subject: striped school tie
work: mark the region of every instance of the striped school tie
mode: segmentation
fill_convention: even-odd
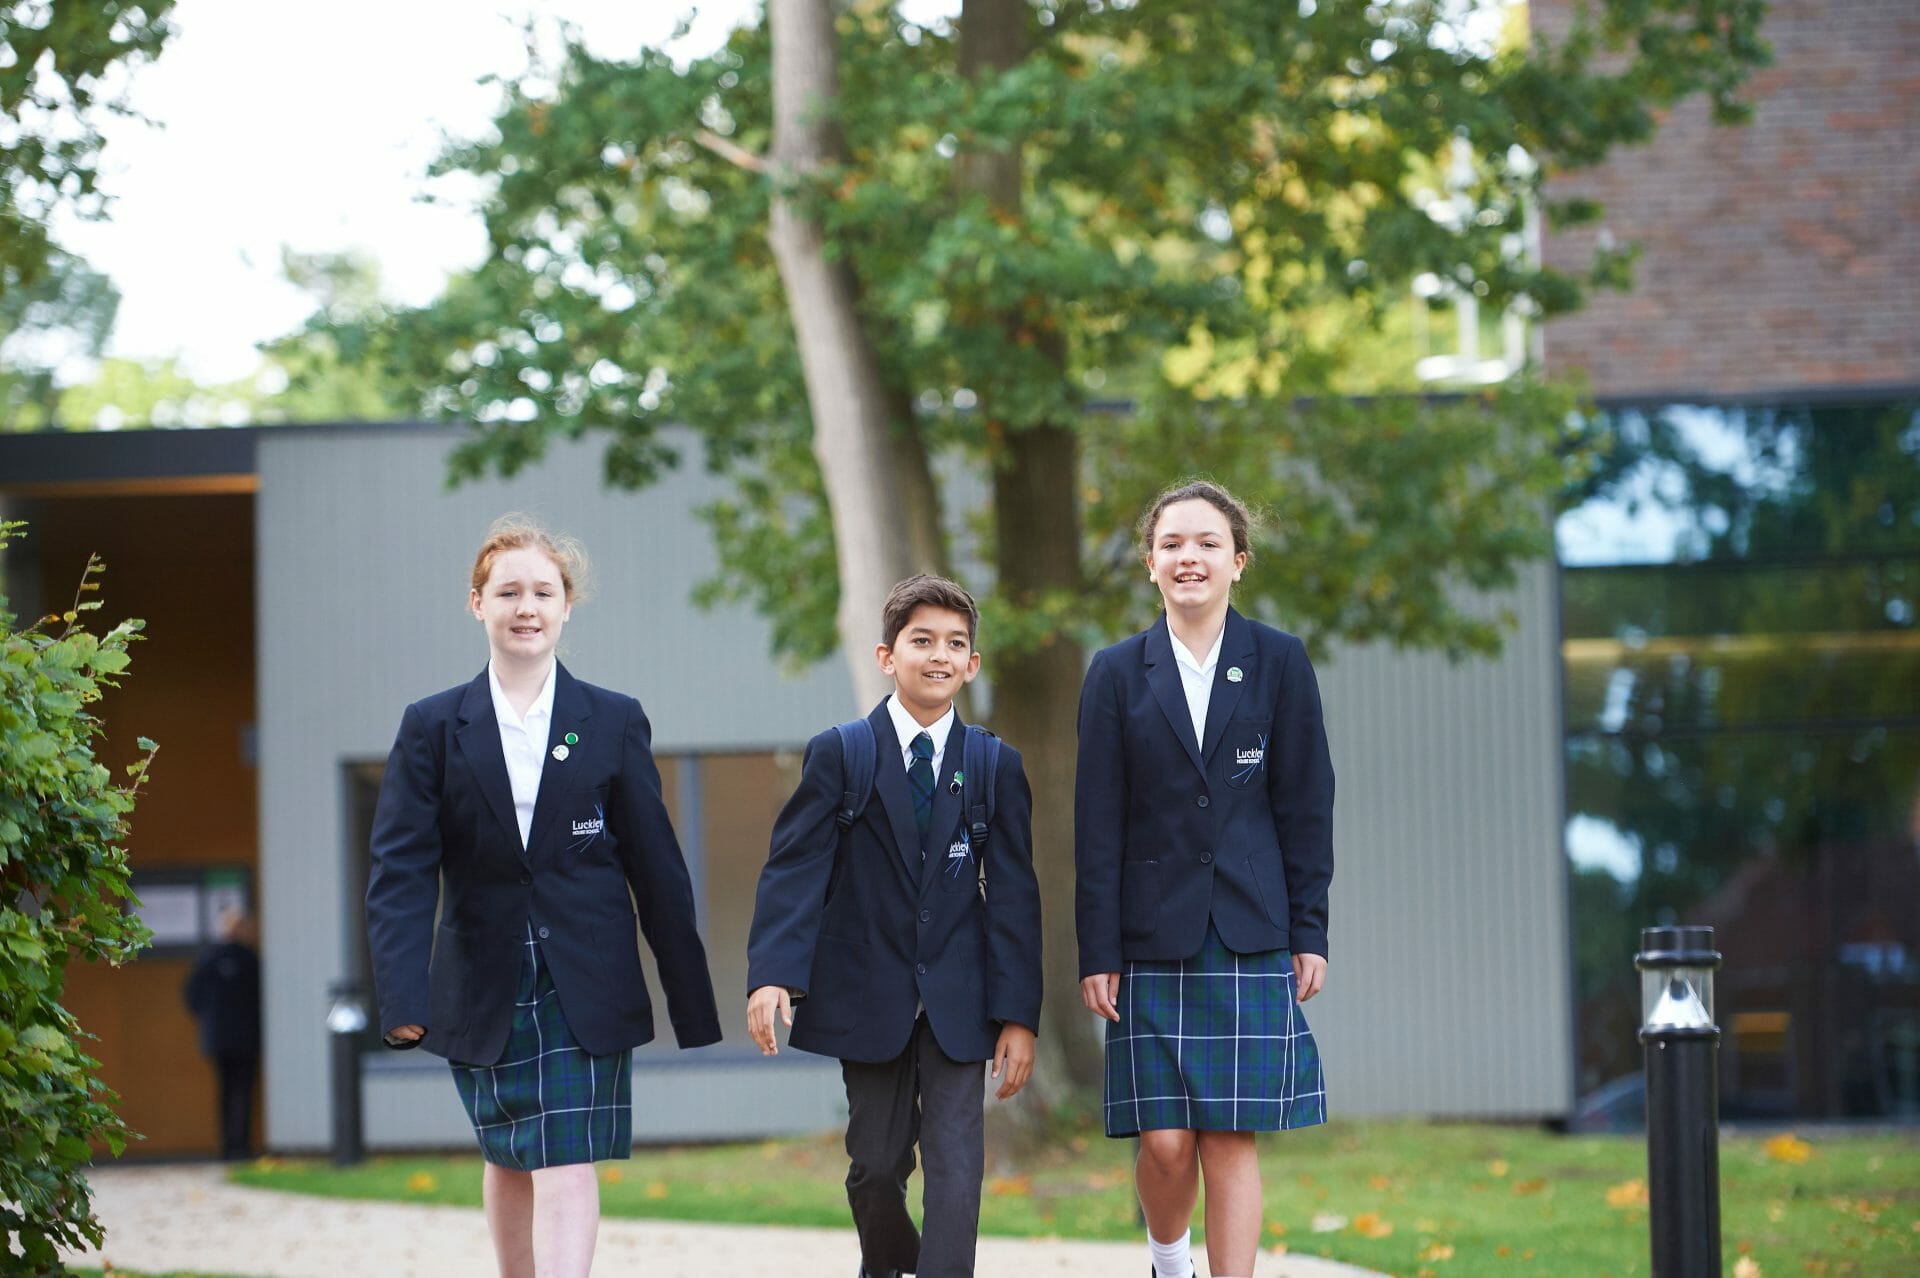
[[[912,762],[907,770],[916,822],[923,846],[930,826],[934,787],[934,776],[931,762],[934,751],[931,735],[923,730],[910,743]]]

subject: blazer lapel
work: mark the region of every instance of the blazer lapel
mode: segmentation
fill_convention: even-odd
[[[953,782],[963,764],[967,730],[956,711],[943,752],[940,774],[937,778],[920,876],[922,885],[934,881],[945,868],[947,848],[961,816],[962,798]]]
[[[1205,738],[1201,748],[1201,757],[1209,763],[1238,704],[1247,670],[1253,665],[1254,649],[1252,628],[1241,615],[1229,607],[1225,622],[1220,654],[1209,699]],[[1241,679],[1232,679],[1229,672],[1239,672]]]
[[[878,756],[876,762],[876,789],[902,861],[913,881],[919,880],[921,845],[900,744],[885,700],[868,717],[874,733]]]
[[[1157,623],[1148,631],[1144,646],[1144,658],[1148,683],[1171,728],[1196,768],[1204,772],[1202,757],[1193,729],[1192,719],[1174,654],[1167,619],[1163,612]]]
[[[530,828],[529,849],[540,846],[546,830],[561,809],[583,771],[576,753],[600,746],[590,732],[591,704],[578,681],[556,661],[553,677],[557,680],[549,728],[549,737],[542,761],[542,772]],[[554,758],[554,749],[563,743],[570,731],[580,740],[568,748],[568,759],[562,760]]]
[[[526,860],[527,852],[522,843],[514,810],[512,791],[503,751],[487,673],[485,669],[467,688],[457,712],[461,725],[454,733],[461,753],[474,777],[478,789],[522,860]]]

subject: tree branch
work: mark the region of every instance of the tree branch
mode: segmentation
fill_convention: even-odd
[[[756,173],[765,174],[770,166],[765,158],[710,130],[702,129],[694,133],[695,140],[705,148],[738,167]]]

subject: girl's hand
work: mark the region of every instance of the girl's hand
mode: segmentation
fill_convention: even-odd
[[[409,1024],[386,1031],[382,1039],[390,1046],[413,1045],[425,1036],[426,1032],[424,1026]]]
[[[1293,953],[1292,961],[1296,982],[1296,999],[1302,1003],[1314,997],[1321,989],[1324,983],[1327,961],[1324,956],[1300,953]]]
[[[1081,982],[1083,1002],[1087,1008],[1104,1018],[1116,1022],[1120,1019],[1115,1005],[1120,979],[1118,971],[1084,977]]]
[[[776,1010],[789,1030],[793,1023],[791,997],[785,987],[767,984],[752,991],[748,1005],[747,1023],[750,1036],[766,1056],[776,1056],[778,1050],[774,1025],[774,1017]]]

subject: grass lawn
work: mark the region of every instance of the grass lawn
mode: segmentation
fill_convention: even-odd
[[[1339,1122],[1320,1129],[1261,1138],[1269,1246],[1357,1263],[1405,1278],[1503,1274],[1617,1278],[1648,1273],[1644,1146],[1638,1139],[1558,1136],[1532,1128],[1410,1122]],[[1742,1278],[1920,1273],[1920,1134],[1819,1134],[1808,1138],[1729,1134],[1721,1145],[1723,1233],[1728,1272]],[[837,1133],[809,1139],[640,1150],[630,1162],[602,1164],[603,1211],[610,1216],[847,1227],[843,1155]],[[1129,1169],[1132,1144],[1075,1135],[990,1172],[983,1201],[982,1232],[997,1235],[1138,1239]],[[264,1160],[235,1169],[237,1183],[304,1193],[473,1205],[480,1199],[480,1161],[470,1156],[378,1159],[344,1172],[321,1162]]]

